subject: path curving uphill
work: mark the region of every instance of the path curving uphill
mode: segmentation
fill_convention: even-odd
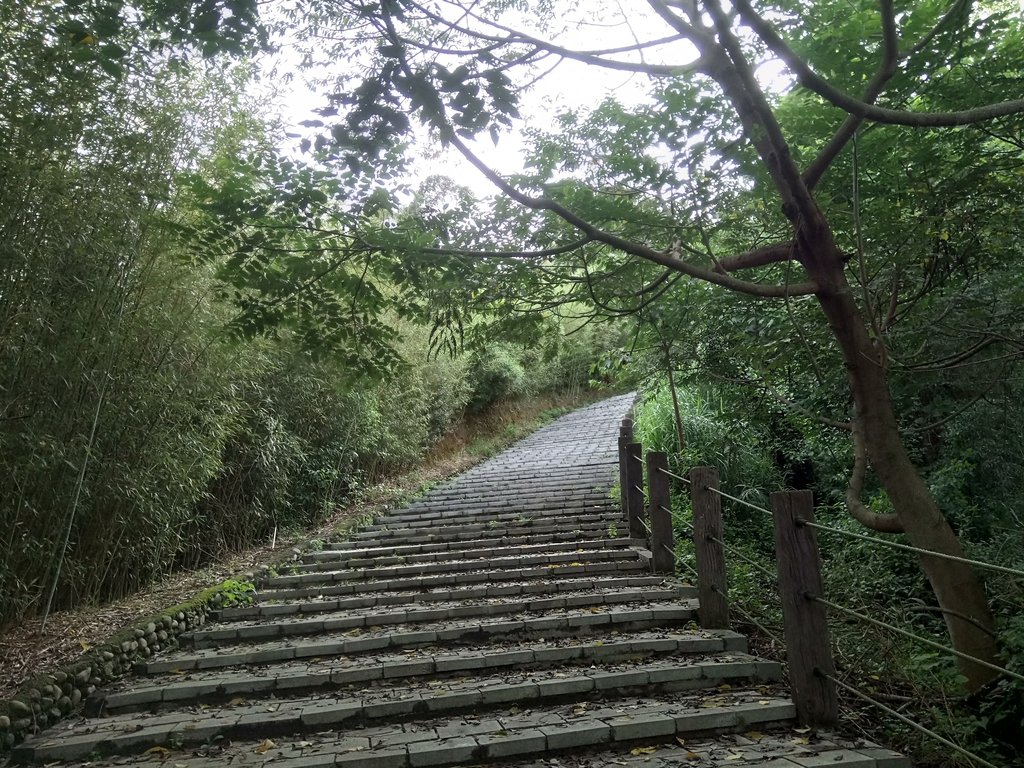
[[[619,423],[634,397],[616,397],[571,413],[401,510],[396,510],[352,536],[305,555],[289,572],[263,579],[255,605],[219,611],[215,621],[182,638],[181,647],[141,663],[132,678],[98,693],[88,704],[89,717],[65,722],[26,741],[14,753],[19,762],[197,768],[244,765],[284,767],[411,768],[497,763],[526,766],[711,766],[905,768],[907,760],[875,746],[797,732],[778,664],[748,656],[745,637],[733,632],[696,630],[696,590],[679,580],[652,575],[644,540],[628,539],[620,510],[608,491],[617,477],[616,443]]]

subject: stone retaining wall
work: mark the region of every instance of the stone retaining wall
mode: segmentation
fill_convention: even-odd
[[[28,735],[55,723],[81,709],[83,701],[99,687],[131,671],[133,665],[163,649],[176,646],[178,636],[205,624],[210,612],[237,602],[240,595],[250,586],[245,583],[231,580],[205,590],[194,599],[144,620],[134,628],[121,631],[102,644],[90,650],[76,661],[50,674],[41,675],[24,684],[13,698],[0,701],[0,754],[8,752]]]

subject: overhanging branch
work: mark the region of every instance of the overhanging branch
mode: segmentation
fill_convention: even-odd
[[[1024,99],[1011,100],[955,112],[916,112],[879,107],[865,102],[841,91],[819,75],[795,53],[769,23],[754,11],[748,0],[735,0],[743,19],[761,39],[791,70],[802,85],[850,115],[880,123],[916,127],[950,127],[968,125],[1018,113],[1024,112]]]

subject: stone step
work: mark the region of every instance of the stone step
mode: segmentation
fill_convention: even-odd
[[[563,538],[539,541],[532,537],[502,538],[483,538],[468,540],[398,546],[360,547],[335,548],[333,544],[304,554],[301,559],[306,563],[386,556],[409,556],[423,554],[443,555],[454,552],[485,550],[506,552],[518,549],[525,551],[532,549],[541,550],[547,546],[552,551],[580,548],[613,548],[645,545],[645,540],[625,537],[610,538],[606,536],[594,539],[580,540],[574,533]]]
[[[454,496],[415,503],[406,508],[385,513],[384,518],[392,523],[405,523],[461,517],[493,511],[497,515],[512,513],[531,513],[567,509],[581,510],[591,506],[606,507],[614,506],[615,500],[610,497],[608,489],[566,492],[562,490],[526,492],[511,487],[504,492],[492,490],[486,498],[468,492],[464,497]]]
[[[425,606],[391,606],[337,610],[310,616],[300,614],[237,620],[221,626],[210,627],[184,634],[179,639],[182,644],[194,648],[208,648],[226,644],[249,643],[285,637],[304,636],[388,625],[431,623],[458,619],[539,613],[572,608],[586,608],[616,604],[631,604],[683,602],[683,595],[678,587],[625,589],[613,591],[596,590],[510,601],[507,597],[484,598],[469,602],[439,602]]]
[[[303,586],[296,588],[271,588],[261,585],[257,598],[263,595],[270,599],[276,600],[315,595],[332,596],[362,594],[377,592],[417,590],[487,584],[502,586],[510,582],[529,581],[546,581],[556,577],[560,579],[590,578],[609,575],[618,576],[650,571],[650,565],[643,558],[638,560],[584,564],[580,566],[572,565],[555,565],[509,570],[486,570],[396,578],[387,578],[374,581],[350,581]]]
[[[404,545],[477,539],[483,536],[506,537],[542,535],[564,533],[583,539],[606,538],[616,538],[608,533],[613,530],[623,531],[627,522],[617,512],[585,524],[565,518],[551,520],[539,525],[513,525],[489,526],[478,524],[441,527],[411,531],[392,529],[376,531],[364,531],[354,535],[352,541],[358,546],[385,546],[389,544]]]
[[[390,526],[386,520],[362,527],[356,539],[386,532],[414,535],[420,529],[428,529],[434,533],[445,535],[474,530],[486,531],[501,528],[512,530],[522,528],[559,526],[564,529],[590,524],[600,525],[622,517],[618,509],[610,503],[592,509],[580,508],[567,509],[561,508],[538,510],[534,513],[522,512],[502,512],[486,510],[474,515],[469,514],[451,518],[442,523],[435,520],[403,521]]]
[[[586,550],[561,553],[529,555],[483,559],[464,559],[403,565],[385,566],[376,568],[338,569],[311,572],[265,578],[260,585],[273,588],[344,581],[363,581],[475,571],[479,571],[484,563],[494,569],[521,569],[539,566],[553,568],[599,563],[630,562],[636,560],[639,556],[636,550]]]
[[[307,554],[302,558],[303,562],[292,567],[302,572],[328,570],[342,566],[349,568],[371,568],[384,566],[448,561],[454,559],[462,560],[485,559],[560,553],[590,550],[619,550],[634,547],[646,547],[646,541],[638,538],[624,538],[534,543],[517,546],[483,546],[452,551],[409,553],[388,552],[386,548],[378,548],[377,553],[354,557],[343,550],[326,550]]]
[[[87,704],[88,715],[192,702],[224,700],[242,695],[273,695],[286,691],[291,695],[302,690],[363,684],[375,681],[452,674],[475,676],[504,669],[541,669],[561,665],[568,668],[619,663],[624,660],[648,660],[656,658],[678,666],[710,665],[739,661],[760,664],[768,664],[745,654],[745,637],[729,632],[679,633],[638,632],[616,635],[606,640],[580,641],[572,637],[522,645],[513,643],[435,652],[425,648],[412,655],[404,653],[282,663],[235,672],[222,670],[196,671],[166,676],[154,684],[131,682],[92,698]],[[778,679],[778,667],[759,666],[756,673],[759,678]],[[712,679],[702,672],[702,679]]]
[[[512,504],[496,506],[480,505],[464,509],[452,509],[447,507],[442,511],[427,513],[413,517],[397,517],[388,514],[375,519],[372,525],[365,526],[363,530],[430,528],[436,526],[479,524],[492,528],[502,525],[533,525],[535,521],[555,516],[590,521],[594,516],[619,512],[619,503],[605,499],[601,501],[583,500],[563,505],[547,504],[537,507],[520,504]]]
[[[662,628],[671,633],[696,618],[696,604],[691,602],[683,605],[620,605],[584,610],[557,610],[542,616],[526,613],[481,620],[476,619],[429,623],[412,627],[376,627],[322,635],[315,639],[295,639],[264,642],[258,646],[244,645],[192,650],[180,649],[136,665],[136,673],[149,675],[168,672],[219,668],[250,664],[255,665],[295,660],[441,645],[492,643],[513,639],[525,642],[562,637],[603,635],[616,632],[632,632]]]
[[[519,545],[532,542],[541,543],[552,541],[570,541],[601,538],[614,539],[626,535],[626,521],[621,517],[606,523],[572,527],[549,527],[545,529],[529,528],[523,532],[507,533],[507,528],[503,527],[480,531],[468,531],[446,536],[424,532],[409,536],[407,543],[399,541],[394,536],[378,538],[372,536],[344,541],[333,541],[324,545],[327,550],[384,550],[389,548],[399,550],[441,545],[454,550],[466,545],[485,543]]]
[[[588,726],[600,723],[612,733],[596,742],[726,732],[741,728],[787,724],[794,718],[792,703],[769,691],[721,691],[694,693],[686,688],[697,668],[652,665],[621,671],[594,671],[571,677],[525,676],[509,679],[494,677],[446,684],[369,689],[346,696],[292,698],[256,703],[150,715],[137,713],[90,720],[85,724],[63,730],[62,738],[25,744],[15,751],[15,760],[38,762],[78,759],[99,754],[142,754],[148,749],[173,744],[185,747],[221,740],[313,733],[330,729],[355,736],[359,727],[387,724],[387,732],[395,733],[395,725],[413,720],[420,727],[436,720],[448,721],[454,713],[470,711],[477,716],[491,712],[511,720],[495,730],[495,743],[506,743],[510,731],[530,732],[547,726],[580,748],[581,733],[556,712],[580,710],[588,712]],[[644,692],[641,706],[623,712],[619,698]],[[478,743],[474,737],[462,737],[473,745],[466,758],[474,756]],[[522,713],[519,705],[529,704],[530,713]]]
[[[128,758],[138,768],[182,768],[210,768],[221,765],[271,766],[278,768],[422,768],[491,763],[508,768],[594,768],[598,766],[623,766],[627,768],[829,768],[911,768],[910,760],[866,740],[852,740],[821,733],[807,735],[806,730],[755,722],[712,731],[676,730],[670,735],[631,738],[624,717],[639,717],[645,724],[633,732],[668,731],[648,716],[657,706],[616,714],[612,711],[586,712],[567,706],[538,714],[535,724],[510,710],[485,718],[458,716],[417,724],[404,724],[400,730],[377,726],[346,732],[330,730],[270,741],[252,739],[213,744],[193,750],[169,750],[167,756]],[[125,765],[125,757],[113,761],[97,760],[87,763],[92,768],[108,768]]]
[[[525,580],[477,579],[469,584],[458,586],[450,581],[451,577],[426,577],[432,579],[443,578],[447,581],[439,586],[418,578],[375,582],[350,583],[294,589],[262,590],[256,594],[256,602],[252,605],[224,609],[216,614],[225,619],[259,616],[263,605],[274,608],[266,615],[274,615],[276,611],[286,614],[294,611],[284,606],[298,606],[298,611],[318,612],[320,603],[329,604],[332,597],[369,600],[374,605],[403,604],[409,594],[421,598],[411,602],[428,602],[447,599],[457,600],[504,596],[533,595],[604,588],[659,586],[665,583],[665,577],[659,576],[618,575],[594,577],[585,573],[561,575],[562,570],[536,569],[544,571],[546,575]],[[692,597],[696,593],[688,590],[686,597]],[[553,572],[558,578],[550,578]]]
[[[425,510],[434,510],[456,504],[480,504],[482,500],[499,499],[506,496],[523,498],[546,497],[568,498],[582,496],[595,496],[608,500],[610,488],[617,476],[606,472],[598,474],[567,474],[560,476],[543,476],[531,479],[527,487],[522,481],[488,480],[432,490],[429,494],[412,501],[404,508],[395,510],[393,514],[417,514]]]
[[[403,591],[381,594],[376,592],[335,599],[325,598],[314,588],[276,600],[271,599],[275,592],[263,593],[256,604],[213,611],[211,618],[220,622],[263,617],[318,613],[347,609],[355,609],[385,606],[426,604],[500,597],[514,597],[527,596],[530,600],[559,594],[600,590],[611,592],[627,589],[674,587],[682,598],[695,598],[698,591],[693,586],[668,580],[662,576],[598,579],[562,579],[504,584],[480,585],[458,588],[445,588],[429,590]],[[299,592],[296,590],[285,590],[281,592]]]

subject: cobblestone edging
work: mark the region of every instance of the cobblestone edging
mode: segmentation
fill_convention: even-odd
[[[0,701],[0,755],[8,752],[27,737],[81,710],[83,701],[99,687],[130,673],[134,665],[165,649],[177,647],[179,636],[204,626],[211,612],[237,601],[240,592],[244,592],[249,585],[244,582],[230,580],[205,590],[194,599],[143,620],[135,627],[118,632],[102,644],[91,649],[74,662],[52,673],[40,675],[24,684],[12,698]]]

